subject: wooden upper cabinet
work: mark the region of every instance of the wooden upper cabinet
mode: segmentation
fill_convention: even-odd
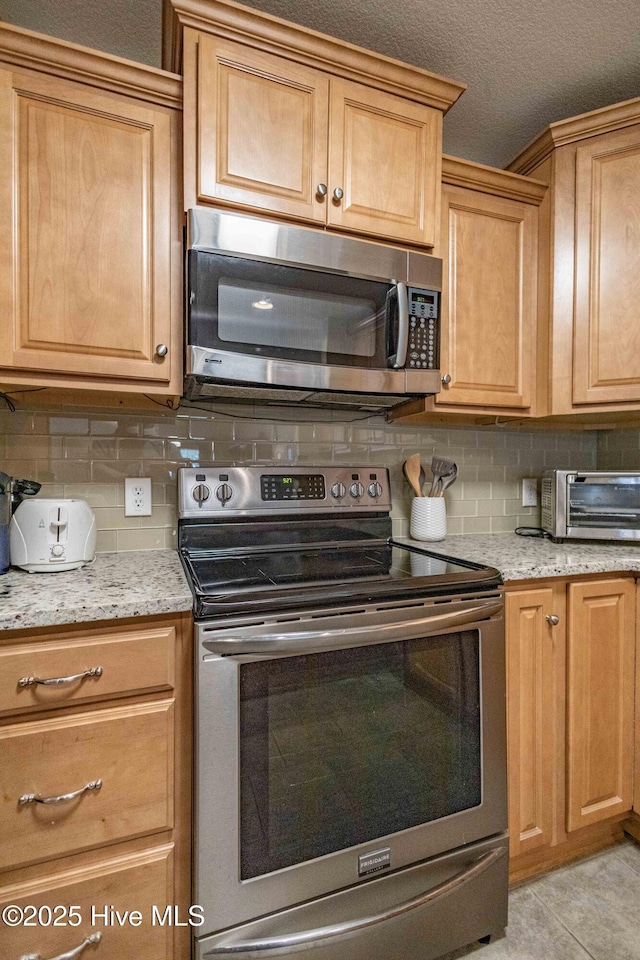
[[[197,40],[197,203],[220,202],[303,220],[331,227],[421,245],[434,245],[440,171],[442,114],[438,110],[353,82],[333,77],[299,63],[203,33]]]
[[[481,413],[526,416],[535,414],[537,266],[539,205],[547,190],[544,184],[446,155],[443,159],[440,239],[434,253],[443,259],[443,276],[440,333],[440,369],[444,380],[439,394],[403,405],[392,413],[393,419],[420,422],[444,412],[476,417]]]
[[[442,200],[443,214],[442,225],[443,283],[440,369],[452,379],[435,399],[437,404],[464,404],[518,408],[531,408],[534,367],[537,228],[537,210],[535,206],[466,189],[454,188],[444,185]]]
[[[181,391],[180,227],[177,188],[180,87],[177,77],[0,25],[0,209],[4,228],[0,237],[0,303],[4,320],[0,327],[0,378],[4,382],[163,392]],[[67,79],[71,77],[91,77],[87,84]]]
[[[344,232],[362,234],[408,245],[432,247],[438,238],[442,116],[464,91],[464,85],[226,0],[208,0],[206,7],[197,0],[165,0],[165,64],[184,72],[184,208],[203,203],[230,205],[242,210],[262,212]]]
[[[291,61],[203,34],[198,43],[198,202],[219,201],[324,223],[326,215],[326,199],[316,199],[317,185],[326,180],[329,79],[317,71]]]
[[[640,124],[627,130],[592,138],[578,146],[576,152],[576,244],[574,365],[573,396],[575,404],[620,401],[640,401]]]
[[[640,405],[640,98],[552,124],[511,164],[509,169],[543,179],[549,184],[549,193],[541,208],[539,295],[539,326],[545,342],[541,354],[541,367],[546,381],[541,414],[611,414],[615,412],[636,412]]]
[[[2,128],[16,167],[13,191],[7,181],[0,201],[7,230],[2,243],[13,244],[16,262],[3,283],[8,319],[1,327],[0,365],[7,367],[169,382],[171,362],[156,362],[155,345],[170,342],[170,125],[168,116],[143,105],[56,80],[7,74],[2,75]]]
[[[441,159],[442,116],[439,111],[345,80],[331,79],[330,131],[327,222],[331,226],[432,247],[435,242]],[[335,190],[344,195],[336,197]]]

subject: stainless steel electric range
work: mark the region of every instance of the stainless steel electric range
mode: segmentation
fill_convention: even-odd
[[[507,874],[504,625],[500,574],[496,570],[392,540],[389,476],[384,467],[215,466],[179,471],[179,548],[193,590],[196,619],[196,745],[194,902],[202,906],[205,919],[195,938],[195,957],[283,957],[315,960],[431,960],[456,947],[501,932],[507,920]]]

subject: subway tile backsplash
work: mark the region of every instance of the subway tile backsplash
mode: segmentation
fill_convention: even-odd
[[[540,477],[547,467],[615,468],[640,468],[640,431],[622,431],[601,435],[591,431],[532,433],[498,426],[454,428],[386,424],[381,417],[363,419],[361,414],[318,413],[316,420],[309,420],[310,412],[278,410],[271,419],[250,405],[237,407],[216,407],[216,414],[190,408],[163,412],[80,411],[76,408],[0,411],[0,469],[11,475],[41,481],[44,496],[85,498],[97,514],[99,552],[157,549],[176,546],[176,474],[179,467],[216,462],[297,464],[354,463],[389,467],[392,486],[394,535],[407,536],[411,494],[401,470],[404,459],[419,451],[427,469],[434,454],[456,460],[459,470],[457,482],[446,492],[449,534],[511,532],[519,525],[539,525],[539,508],[522,508],[520,484],[523,477]],[[124,478],[147,475],[152,478],[153,516],[132,518],[124,516]],[[626,444],[617,442],[621,434],[627,435]]]

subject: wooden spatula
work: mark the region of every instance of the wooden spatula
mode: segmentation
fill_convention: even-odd
[[[404,474],[415,493],[416,497],[422,497],[423,495],[420,483],[421,466],[420,461],[420,454],[416,453],[407,459],[403,465],[403,470]]]

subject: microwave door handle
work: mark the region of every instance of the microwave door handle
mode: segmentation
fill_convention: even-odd
[[[203,645],[209,652],[220,655],[298,655],[327,652],[332,650],[413,639],[417,637],[431,635],[448,628],[468,625],[503,612],[503,599],[493,599],[432,615],[399,623],[373,624],[351,628],[347,625],[338,629],[326,630],[321,629],[279,634],[265,634],[252,637],[217,637],[203,640]]]
[[[396,369],[405,368],[408,347],[409,331],[408,293],[406,284],[399,281],[396,285],[398,309],[398,336],[395,355],[390,358],[391,366]]]

